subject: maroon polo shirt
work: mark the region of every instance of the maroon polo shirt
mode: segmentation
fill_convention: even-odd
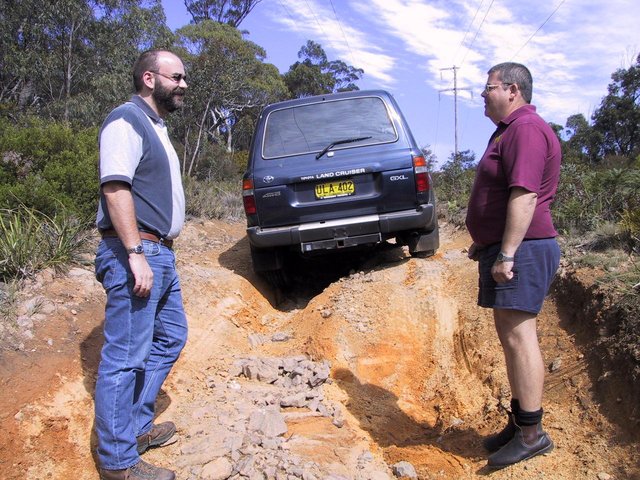
[[[535,211],[524,239],[554,238],[557,234],[552,222],[550,207],[557,189],[560,171],[561,149],[559,141],[553,130],[536,112],[535,105],[526,105],[519,108],[499,123],[496,130],[491,137],[486,150],[477,167],[476,175],[467,210],[466,225],[474,242],[481,245],[487,245],[501,242],[505,227],[508,201],[511,187],[521,187],[538,195]]]

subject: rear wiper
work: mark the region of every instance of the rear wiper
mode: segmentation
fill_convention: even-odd
[[[355,142],[365,140],[372,138],[371,136],[365,136],[363,137],[359,137],[340,140],[335,141],[326,146],[322,151],[317,154],[315,158],[318,159],[322,157],[326,153],[335,146],[337,145]]]

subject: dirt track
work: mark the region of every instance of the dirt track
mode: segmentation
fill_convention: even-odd
[[[470,241],[464,234],[441,228],[441,247],[435,258],[413,259],[401,248],[391,248],[350,266],[342,257],[305,266],[291,292],[275,292],[252,273],[243,225],[218,222],[191,222],[179,239],[177,249],[190,330],[189,342],[159,398],[160,420],[171,419],[178,424],[180,437],[175,444],[147,453],[144,459],[174,469],[180,479],[197,478],[181,460],[181,443],[202,432],[202,417],[193,412],[214,402],[210,383],[226,378],[234,359],[248,356],[279,357],[303,354],[314,360],[331,361],[333,383],[325,387],[325,397],[340,404],[346,425],[339,429],[327,417],[290,415],[287,436],[291,451],[318,465],[327,477],[362,478],[357,459],[368,450],[381,466],[407,461],[413,464],[420,478],[464,479],[469,478],[619,479],[640,478],[639,435],[619,428],[616,412],[603,408],[594,388],[593,370],[586,362],[587,354],[572,334],[569,320],[550,299],[539,318],[540,336],[547,365],[555,364],[545,380],[545,425],[557,445],[553,453],[501,471],[488,472],[480,437],[499,428],[505,417],[496,406],[509,400],[505,371],[490,313],[475,307],[476,271],[463,251]],[[89,267],[58,279],[43,277],[30,289],[50,311],[38,325],[24,352],[3,352],[0,358],[0,479],[98,479],[92,455],[93,390],[101,340],[101,327],[104,296]],[[290,340],[252,346],[248,336],[286,333]]]

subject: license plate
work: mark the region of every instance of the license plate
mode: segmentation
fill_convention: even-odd
[[[319,199],[325,199],[351,195],[355,193],[355,186],[353,180],[342,180],[340,181],[336,181],[318,184],[315,187],[315,196]]]

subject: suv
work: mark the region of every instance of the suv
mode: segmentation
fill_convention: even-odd
[[[247,169],[243,178],[243,199],[254,271],[277,285],[283,282],[284,261],[288,252],[295,251],[304,256],[361,246],[374,246],[395,237],[397,244],[406,245],[412,255],[432,256],[440,244],[433,188],[425,159],[394,99],[388,92],[378,90],[349,92],[302,98],[268,105],[261,113],[252,140]]]

